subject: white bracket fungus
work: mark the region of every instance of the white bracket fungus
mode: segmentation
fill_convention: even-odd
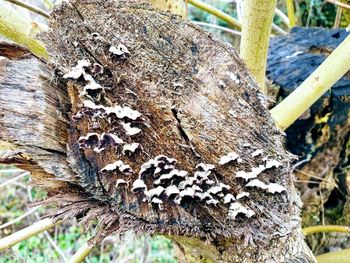
[[[131,123],[121,123],[127,135],[132,136],[139,134],[141,131],[142,130],[136,127],[131,127]]]
[[[238,194],[237,194],[236,198],[237,200],[241,199],[245,197],[249,197],[251,195],[247,192],[242,192]]]
[[[127,152],[133,153],[135,152],[138,147],[139,149],[140,144],[138,143],[133,143],[129,144],[125,144],[123,147],[123,153],[125,154]]]
[[[130,53],[126,46],[122,44],[119,44],[117,47],[113,46],[112,45],[109,49],[109,52],[114,55],[121,56],[125,54],[130,54]]]
[[[176,187],[178,186],[172,185],[168,187],[167,187],[165,191],[166,195],[169,197],[173,195],[176,195],[180,193],[180,190]]]
[[[145,191],[145,195],[149,198],[154,198],[152,197],[157,196],[159,197],[164,191],[165,190],[164,187],[160,186],[157,187],[152,189],[151,189],[147,191]]]
[[[226,194],[223,199],[224,199],[224,204],[227,204],[232,202],[235,201],[235,198],[232,194],[228,193],[230,194]]]
[[[131,167],[130,166],[125,164],[120,160],[117,161],[111,164],[106,165],[102,170],[101,168],[101,172],[109,172],[114,171],[118,169],[120,171],[124,173],[131,173],[133,172]]]
[[[276,160],[271,160],[267,161],[265,166],[267,170],[268,169],[269,169],[273,167],[278,168],[283,165],[282,164],[282,163]]]
[[[228,214],[228,218],[232,220],[234,220],[237,216],[240,213],[244,215],[248,218],[249,218],[255,215],[255,212],[249,208],[244,206],[237,202],[233,202],[235,203],[231,203]]]
[[[252,153],[252,157],[256,157],[263,154],[263,150],[259,149],[257,150]]]
[[[119,185],[123,185],[128,183],[123,179],[117,179],[116,183],[116,187],[119,187]]]
[[[239,159],[240,156],[236,153],[235,152],[231,152],[226,155],[221,157],[219,163],[221,165],[223,165],[235,160]]]
[[[86,73],[84,69],[85,67],[89,67],[91,65],[90,61],[86,60],[82,59],[84,60],[80,60],[77,62],[77,66],[71,68],[73,69],[63,76],[63,78],[68,79],[66,78],[77,79]]]
[[[242,178],[247,181],[251,179],[255,178],[266,169],[264,165],[260,165],[257,167],[253,167],[251,172],[248,172],[248,173],[244,171],[238,171],[235,175],[236,178]]]
[[[139,179],[136,179],[133,184],[132,188],[132,192],[133,191],[140,189],[147,189],[147,187],[143,180]]]

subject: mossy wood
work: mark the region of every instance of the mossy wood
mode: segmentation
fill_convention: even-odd
[[[75,217],[86,227],[97,217],[100,221],[100,232],[90,241],[98,243],[107,235],[131,229],[139,233],[162,234],[169,236],[196,256],[215,262],[313,262],[313,257],[304,243],[301,232],[299,215],[300,203],[292,182],[290,163],[291,156],[283,147],[283,134],[277,130],[267,109],[267,99],[259,92],[256,84],[235,50],[194,25],[166,12],[160,12],[139,1],[91,1],[75,0],[54,9],[49,31],[41,37],[50,52],[51,64],[45,64],[29,54],[9,56],[2,52],[0,83],[0,138],[8,150],[1,157],[1,163],[13,163],[32,172],[33,182],[48,191],[47,199],[39,203],[56,205],[49,213],[57,220]]]

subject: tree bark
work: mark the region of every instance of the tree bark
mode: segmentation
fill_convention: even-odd
[[[77,217],[85,227],[95,218],[99,218],[100,230],[92,241],[98,243],[108,234],[132,229],[137,233],[162,234],[173,239],[199,260],[218,262],[314,262],[314,258],[304,242],[299,217],[300,204],[298,195],[293,185],[290,166],[291,155],[283,148],[283,136],[275,126],[267,108],[267,100],[258,90],[257,85],[234,49],[218,41],[210,34],[176,16],[154,10],[150,5],[133,1],[88,1],[76,0],[65,3],[53,12],[49,31],[42,37],[52,58],[50,64],[46,64],[31,56],[26,56],[11,60],[5,57],[0,78],[0,138],[9,148],[7,155],[2,157],[1,162],[14,163],[32,172],[33,181],[48,191],[48,198],[43,203],[57,205],[50,213],[56,220]],[[255,178],[264,183],[260,188],[246,186]],[[232,194],[237,200],[224,201]],[[243,179],[237,175],[242,173],[250,178]],[[250,194],[238,200],[240,193]],[[174,187],[179,191],[168,194]],[[252,173],[261,169],[258,175]]]

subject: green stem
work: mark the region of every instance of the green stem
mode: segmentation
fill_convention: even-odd
[[[8,6],[4,2],[0,3],[0,34],[16,43],[25,47],[29,50],[35,55],[39,57],[48,60],[48,54],[42,42],[36,40],[33,36],[36,31],[37,31],[38,25],[27,20],[25,20],[23,16],[21,16],[19,12]]]
[[[346,226],[332,225],[321,225],[317,226],[313,226],[305,228],[303,230],[304,235],[308,235],[316,233],[327,232],[335,232],[346,233],[350,233],[350,228]]]
[[[1,239],[0,240],[0,251],[2,251],[13,246],[18,243],[29,238],[47,230],[54,227],[55,226],[55,222],[51,219],[48,218],[37,222],[30,226],[12,234]]]
[[[350,249],[345,249],[340,251],[323,254],[320,255],[316,257],[317,262],[320,263],[349,263],[350,255]]]
[[[290,28],[294,27],[296,23],[295,13],[293,0],[286,0],[286,3],[288,15],[290,24]]]
[[[38,14],[44,17],[49,19],[50,17],[50,15],[43,10],[39,8],[24,2],[19,0],[4,0],[14,4],[24,8],[30,11]]]
[[[241,23],[240,22],[229,15],[218,9],[203,2],[199,0],[188,0],[188,3],[198,8],[215,16],[221,19],[226,22],[230,25],[235,28],[241,29],[242,27]]]
[[[265,94],[267,90],[265,86],[265,76],[267,59],[269,43],[273,19],[275,9],[277,0],[244,0],[244,6],[243,23],[240,53],[243,59],[252,73],[261,89]]]
[[[78,263],[83,262],[85,258],[89,255],[93,247],[93,245],[92,245],[87,242],[82,246],[78,250],[68,262],[69,263]]]
[[[307,110],[315,102],[340,79],[344,74],[348,72],[350,68],[350,34],[328,57],[302,84],[280,103],[271,110],[271,114],[279,128],[285,130]]]

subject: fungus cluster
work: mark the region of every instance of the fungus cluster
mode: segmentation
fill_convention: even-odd
[[[112,173],[122,173],[129,177],[137,176],[130,187],[126,178],[118,178],[115,185],[117,189],[121,188],[141,198],[145,202],[163,211],[163,204],[167,202],[181,206],[194,202],[200,205],[227,208],[227,220],[235,220],[239,214],[249,218],[256,214],[246,203],[251,194],[246,191],[234,192],[228,184],[219,180],[215,174],[215,165],[211,164],[200,163],[191,171],[181,170],[175,159],[164,155],[159,155],[142,164],[136,176],[137,170],[121,160],[116,160],[112,163],[106,164],[99,172],[102,176],[107,176]],[[91,132],[81,136],[78,141],[80,149],[92,149],[96,154],[110,147],[121,148],[124,156],[131,156],[137,149],[142,148],[140,143],[132,141],[134,137],[140,134],[142,130],[134,124],[142,118],[142,114],[128,106],[112,105],[101,105],[99,96],[93,96],[93,92],[104,96],[109,89],[102,86],[96,82],[92,76],[103,73],[103,67],[96,63],[92,66],[88,60],[80,60],[72,70],[64,75],[65,78],[84,81],[84,85],[79,96],[84,98],[81,109],[73,118],[78,119],[85,116],[97,119],[104,119],[113,126],[116,122],[122,127],[123,135],[110,131],[101,133]],[[284,187],[276,183],[265,183],[258,179],[259,175],[269,169],[283,165],[278,161],[264,157],[264,150],[258,149],[251,153],[252,158],[262,158],[264,164],[260,164],[256,167],[252,167],[249,172],[240,169],[234,174],[233,178],[243,179],[244,187],[260,189],[270,194],[281,193],[285,191]],[[244,161],[236,152],[230,152],[218,159],[218,165],[225,167],[226,166],[238,165]],[[120,44],[116,47],[111,45],[109,49],[111,57],[123,58],[130,53],[124,45]],[[237,84],[240,84],[239,76],[227,71],[229,78]],[[251,148],[251,144],[245,143],[243,148]]]

